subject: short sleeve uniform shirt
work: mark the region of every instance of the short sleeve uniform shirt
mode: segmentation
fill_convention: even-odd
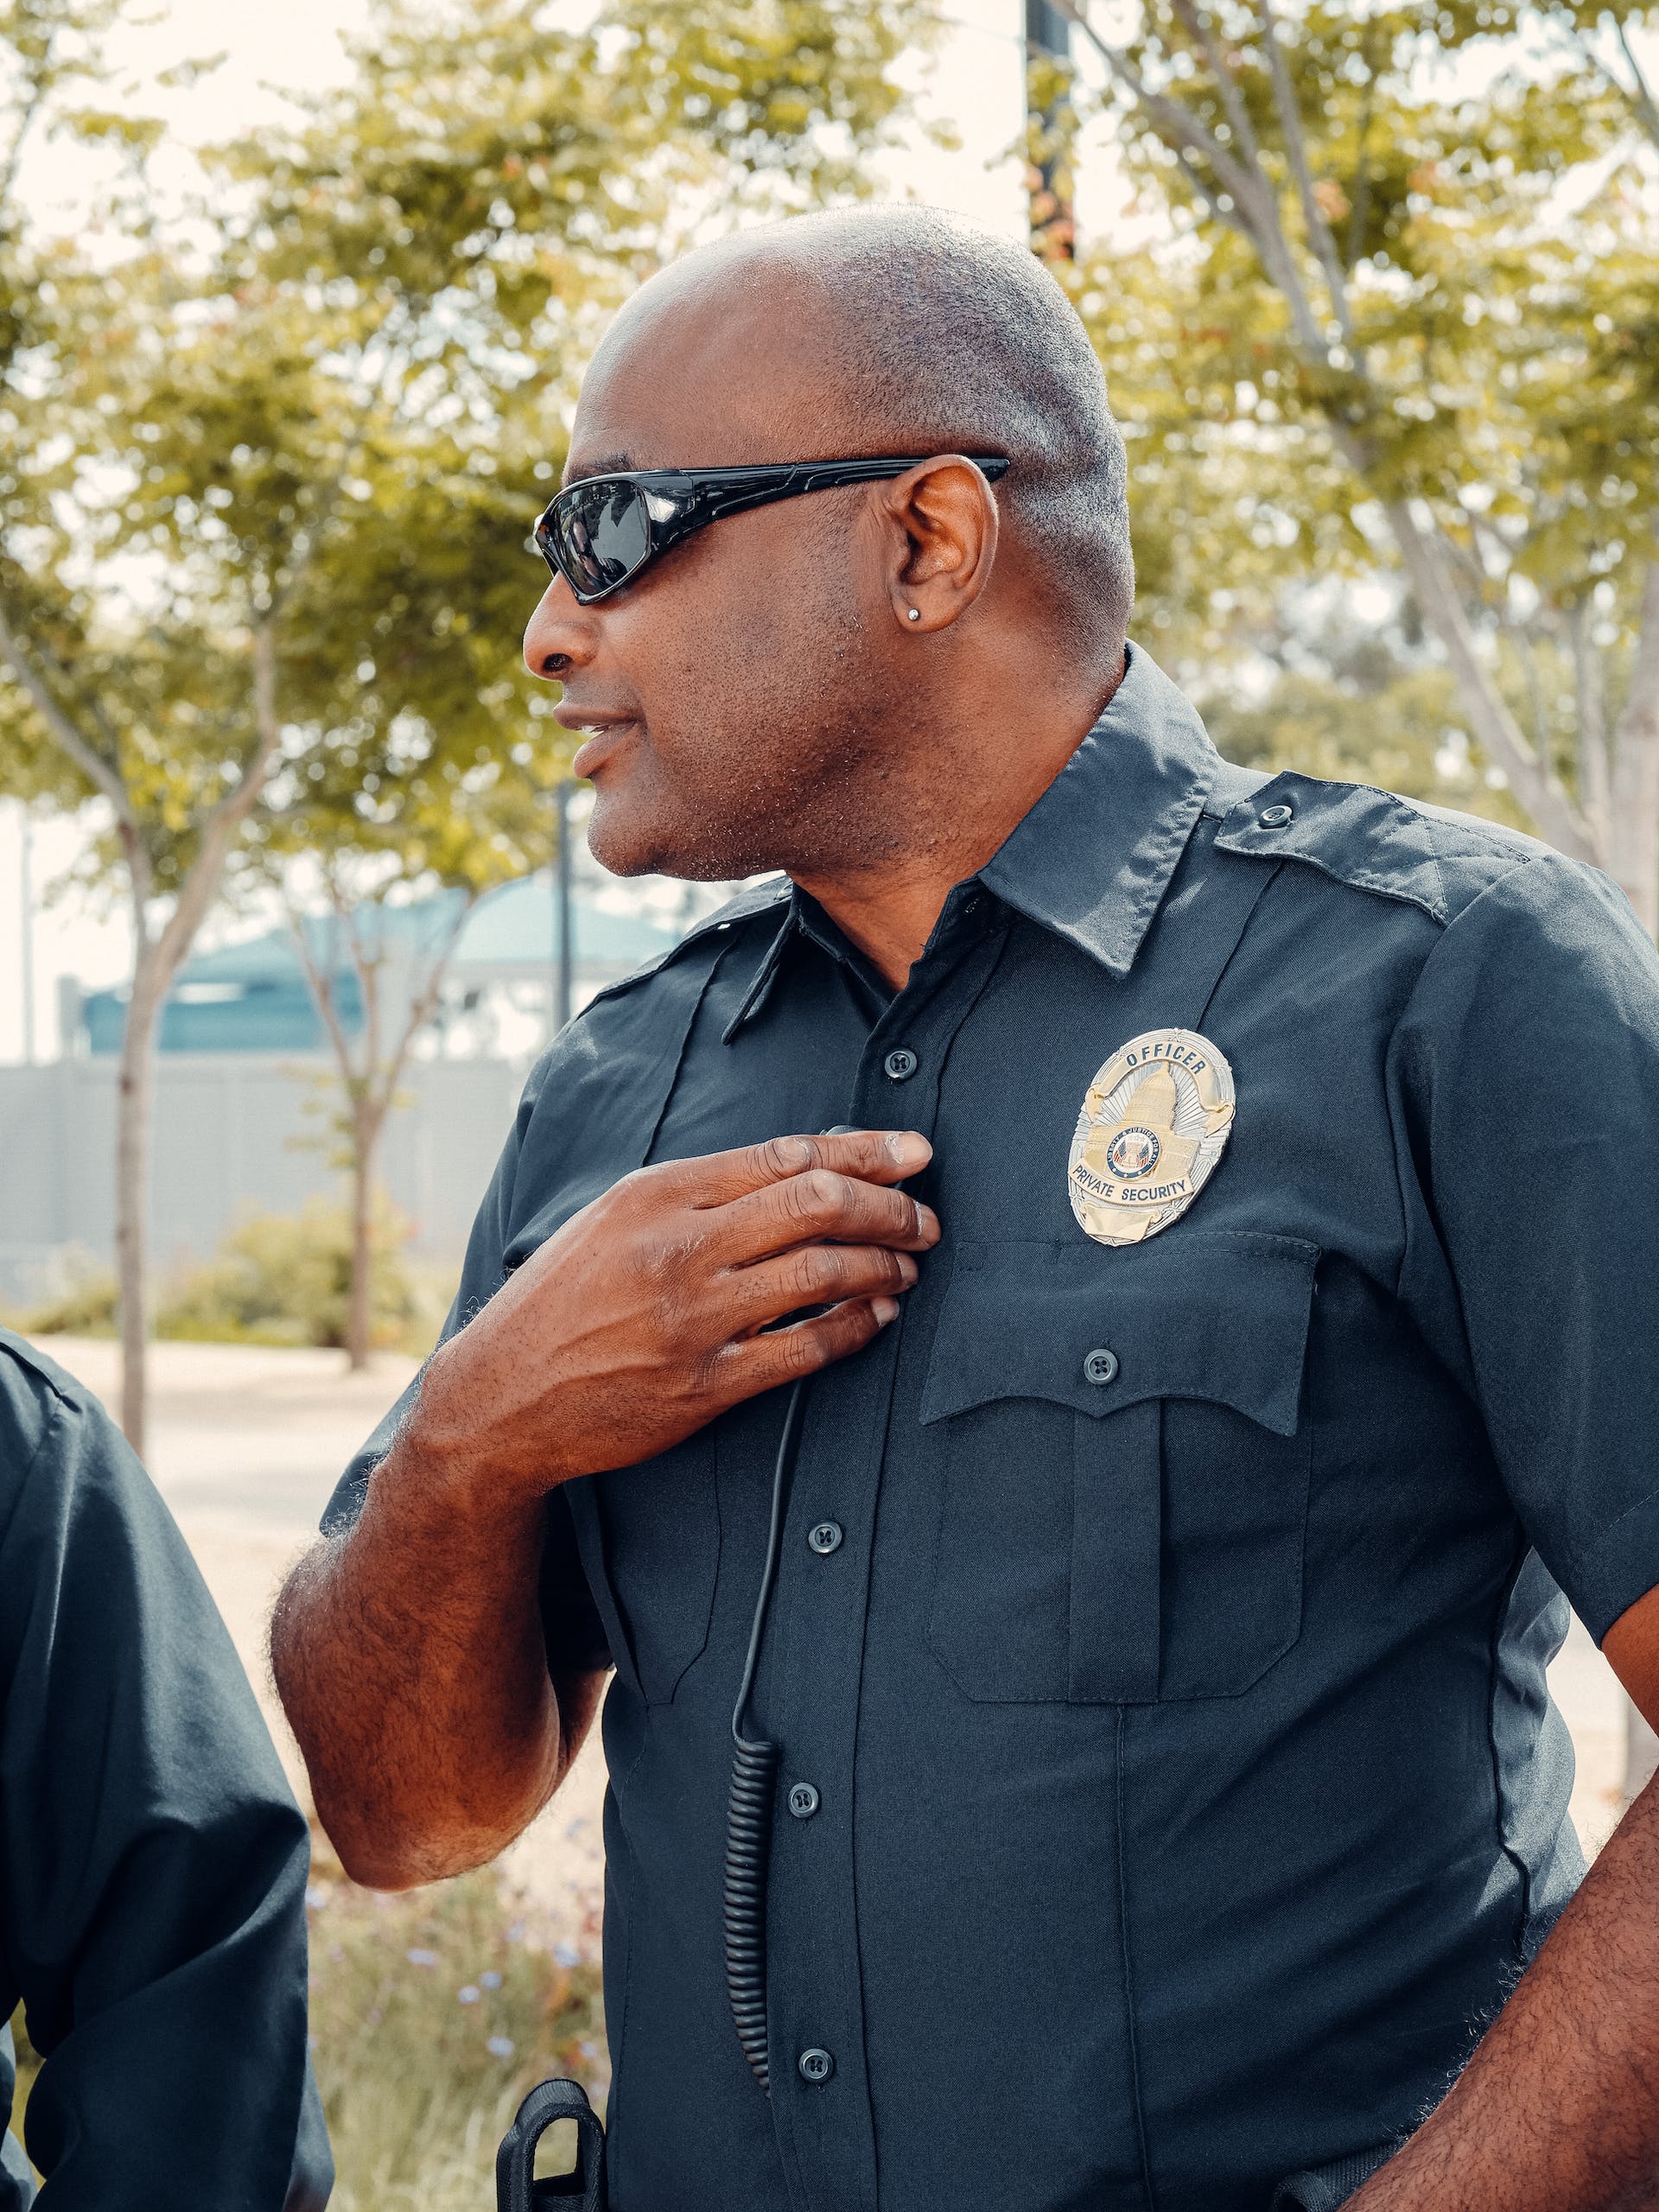
[[[753,1718],[784,1755],[766,1892],[772,2099],[750,2077],[727,2009],[720,1913],[732,1713],[760,1572],[782,1393],[741,1406],[659,1459],[564,1484],[550,1499],[544,1606],[554,1672],[608,1664],[606,1968],[615,2212],[1264,2212],[1284,2177],[1313,2169],[1351,2183],[1437,2098],[1579,1879],[1568,1742],[1543,1680],[1572,1600],[1598,1637],[1659,1574],[1659,960],[1606,880],[1522,836],[1364,788],[1226,768],[1174,687],[1138,650],[1101,721],[991,862],[954,892],[905,989],[892,995],[808,898],[762,887],[575,1020],[537,1067],[475,1230],[454,1327],[573,1212],[635,1166],[839,1123],[921,1129],[936,1150],[917,1188],[944,1226],[897,1324],[811,1383]],[[1095,1242],[1071,1211],[1067,1159],[1084,1092],[1120,1046],[1172,1027],[1200,1033],[1231,1065],[1236,1109],[1226,1152],[1183,1217],[1137,1246]],[[389,1431],[347,1471],[331,1515],[346,1523]]]

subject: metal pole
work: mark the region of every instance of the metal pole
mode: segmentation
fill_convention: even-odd
[[[1075,259],[1075,224],[1070,144],[1074,120],[1070,101],[1055,96],[1048,85],[1037,92],[1033,86],[1033,70],[1051,75],[1045,64],[1069,65],[1071,53],[1070,21],[1051,0],[1024,0],[1028,124],[1033,130],[1035,143],[1027,168],[1032,250],[1046,261]],[[1033,97],[1040,103],[1033,111]]]
[[[573,968],[572,928],[573,914],[569,802],[576,785],[568,778],[558,784],[555,794],[558,821],[558,840],[556,858],[555,1034],[570,1020],[572,1011]]]
[[[32,824],[26,807],[20,803],[20,865],[22,1055],[24,1064],[33,1065],[35,1056],[35,981],[34,966],[31,864],[32,855]]]

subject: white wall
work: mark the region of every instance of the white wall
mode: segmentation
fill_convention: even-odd
[[[343,1179],[331,1162],[327,1110],[339,1094],[322,1082],[332,1064],[323,1057],[166,1053],[157,1065],[151,1249],[158,1270],[183,1255],[207,1255],[240,1211],[295,1211],[312,1194],[338,1195]],[[64,1245],[78,1244],[106,1259],[113,1255],[112,1169],[117,1067],[113,1058],[79,1058],[35,1066],[0,1067],[0,1296],[26,1294],[31,1273]],[[426,1060],[410,1066],[404,1087],[411,1103],[393,1111],[385,1138],[381,1178],[393,1201],[414,1224],[412,1249],[424,1257],[456,1259],[511,1125],[524,1071],[505,1059]]]

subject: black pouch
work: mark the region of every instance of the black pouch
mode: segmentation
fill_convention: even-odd
[[[498,2212],[537,2212],[537,2208],[552,2205],[568,2206],[570,2212],[606,2212],[604,2129],[580,2084],[564,2077],[539,2083],[524,2101],[497,2153],[496,2171]],[[534,2177],[536,2148],[546,2130],[563,2118],[575,2120],[578,2133],[577,2168],[570,2174],[537,2180]]]

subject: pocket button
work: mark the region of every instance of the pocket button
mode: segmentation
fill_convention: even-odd
[[[1118,1375],[1120,1363],[1116,1355],[1109,1348],[1096,1348],[1087,1354],[1083,1363],[1085,1380],[1094,1385],[1109,1385]]]
[[[833,1521],[827,1520],[814,1525],[809,1532],[807,1540],[810,1548],[818,1554],[827,1556],[838,1548],[843,1539],[843,1532],[840,1525]]]

